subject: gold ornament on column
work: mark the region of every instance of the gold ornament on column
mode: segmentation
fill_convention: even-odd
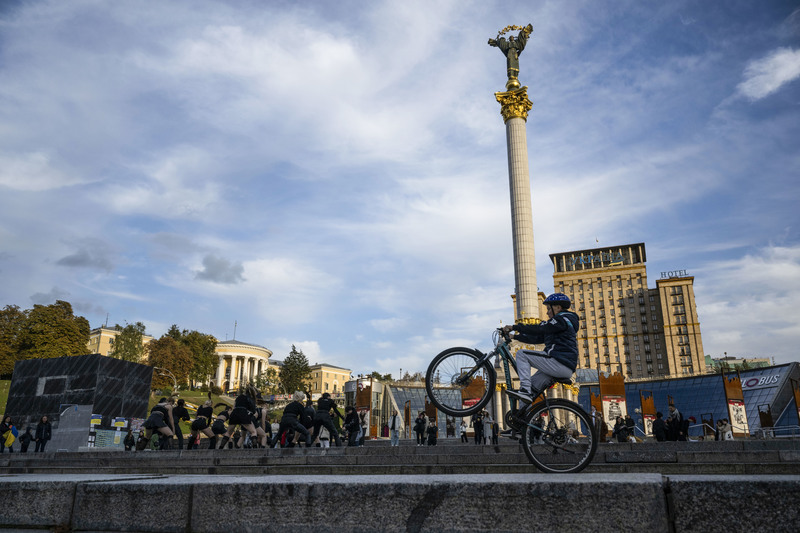
[[[501,114],[506,122],[513,118],[521,118],[527,121],[528,112],[532,109],[532,103],[527,94],[527,86],[511,91],[495,93],[495,97],[501,105]]]

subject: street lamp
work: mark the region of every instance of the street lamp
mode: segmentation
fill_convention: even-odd
[[[177,393],[177,388],[178,390],[176,378],[172,372],[165,368],[159,367],[154,367],[153,366],[154,370],[159,370],[158,375],[166,377],[170,377],[173,381],[173,393]]]

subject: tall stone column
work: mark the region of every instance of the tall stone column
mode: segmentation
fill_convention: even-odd
[[[527,87],[522,87],[517,89],[495,93],[496,100],[501,104],[501,111],[506,127],[513,244],[515,272],[516,316],[517,321],[539,322],[538,288],[537,284],[532,219],[532,208],[526,133],[526,120],[532,104],[527,95]]]
[[[222,388],[224,383],[225,377],[225,357],[220,355],[219,360],[219,365],[217,371],[217,376],[216,383],[218,387]]]

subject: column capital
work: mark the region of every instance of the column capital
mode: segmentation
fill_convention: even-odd
[[[495,97],[501,105],[501,113],[505,122],[513,118],[521,118],[527,121],[528,112],[532,109],[532,103],[527,94],[527,85],[518,89],[504,92],[499,92],[495,93]]]

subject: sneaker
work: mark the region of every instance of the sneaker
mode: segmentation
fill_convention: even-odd
[[[526,403],[531,403],[532,399],[531,395],[526,389],[522,388],[518,390],[508,389],[506,393]]]

